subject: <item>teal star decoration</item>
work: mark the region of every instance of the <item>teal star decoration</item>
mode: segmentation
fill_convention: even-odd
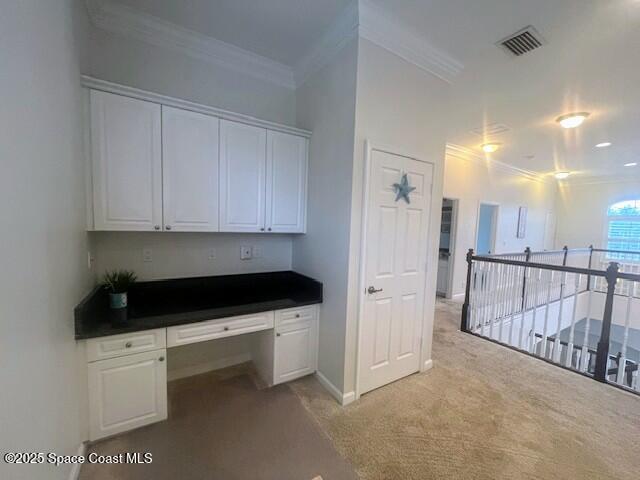
[[[396,197],[395,202],[399,201],[401,198],[405,200],[407,204],[410,204],[409,194],[417,188],[413,187],[410,187],[406,173],[402,175],[400,183],[393,184],[393,188],[395,189],[396,193]]]

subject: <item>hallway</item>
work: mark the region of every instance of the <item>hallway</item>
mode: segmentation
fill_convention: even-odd
[[[363,479],[435,479],[454,478],[477,479],[550,479],[555,478],[636,479],[640,470],[640,458],[635,447],[640,444],[640,398],[459,331],[460,305],[440,299],[437,303],[433,348],[434,368],[425,374],[414,375],[363,396],[360,401],[345,408],[337,406],[312,376],[297,381],[292,386],[332,440],[340,453],[349,459]]]

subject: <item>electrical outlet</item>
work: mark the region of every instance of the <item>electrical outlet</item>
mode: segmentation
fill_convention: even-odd
[[[142,249],[143,262],[148,263],[153,261],[153,253],[151,248],[147,247],[146,247]]]
[[[210,260],[214,260],[216,257],[216,249],[214,248],[210,248],[208,252],[208,259]]]
[[[240,249],[240,256],[241,260],[248,260],[252,258],[252,251],[251,247],[247,246],[241,246]]]
[[[252,252],[253,258],[261,258],[262,256],[262,248],[259,246],[253,246],[252,248]]]
[[[91,252],[89,250],[87,259],[88,263],[88,268],[91,269],[93,268],[93,263],[94,265],[95,258]]]

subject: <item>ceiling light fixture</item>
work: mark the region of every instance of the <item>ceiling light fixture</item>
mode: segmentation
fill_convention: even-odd
[[[570,176],[570,172],[564,171],[559,171],[554,174],[555,178],[559,180],[565,179]]]
[[[595,145],[596,148],[603,148],[611,146],[613,144],[610,142],[603,142]]]
[[[496,151],[500,148],[501,144],[499,143],[486,143],[481,146],[482,150],[486,153],[492,153]]]
[[[630,167],[637,166],[637,162],[630,162],[632,163],[627,163],[623,165],[626,167]]]
[[[587,112],[574,112],[576,113],[571,113],[560,116],[555,121],[560,124],[565,129],[575,128],[581,125],[586,119],[590,114]]]

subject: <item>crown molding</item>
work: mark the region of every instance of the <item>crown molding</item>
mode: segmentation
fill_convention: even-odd
[[[570,176],[569,179],[560,181],[559,183],[561,187],[583,186],[607,184],[627,184],[631,183],[640,184],[640,178],[636,178],[627,176],[614,175],[596,176],[591,175],[589,176]]]
[[[352,1],[337,17],[321,37],[309,50],[296,65],[294,69],[294,74],[296,85],[299,86],[303,85],[308,78],[328,64],[350,41],[358,36],[359,17],[357,1]]]
[[[464,68],[463,64],[450,56],[443,51],[431,45],[428,40],[417,32],[413,31],[367,0],[359,0],[359,35],[364,38],[393,53],[427,72],[432,74],[448,83],[452,83],[454,79]]]
[[[521,168],[493,159],[489,160],[485,157],[468,148],[447,142],[445,155],[472,162],[486,168],[495,168],[509,174],[525,178],[529,180],[547,184],[551,184],[555,183],[551,178],[537,172]]]
[[[144,42],[159,46],[242,73],[288,88],[295,88],[294,73],[291,67],[224,42],[177,25],[108,0],[86,0],[87,8],[92,23],[101,29],[135,38]]]

